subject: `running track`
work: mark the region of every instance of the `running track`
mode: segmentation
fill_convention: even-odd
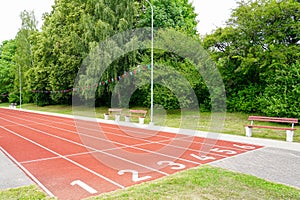
[[[184,170],[214,161],[241,154],[261,148],[261,146],[218,140],[211,140],[203,138],[177,134],[95,122],[40,114],[16,110],[0,109],[0,149],[8,156],[34,181],[50,196],[55,196],[61,199],[80,199],[124,188],[147,181],[154,180]]]

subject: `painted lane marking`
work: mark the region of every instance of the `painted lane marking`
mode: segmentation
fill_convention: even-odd
[[[178,170],[184,169],[186,166],[183,164],[177,163],[170,161],[160,161],[156,163],[159,165],[167,164],[168,166],[172,166],[171,169]]]
[[[225,153],[227,155],[232,155],[237,154],[237,152],[232,150],[222,149],[218,148],[214,148],[210,150],[210,151],[218,153]]]
[[[97,190],[96,190],[80,180],[76,180],[72,182],[71,183],[72,187],[73,186],[77,185],[91,194],[95,194],[98,193]]]
[[[202,161],[211,160],[216,160],[216,158],[211,156],[199,156],[194,154],[190,154],[191,156],[197,159]]]
[[[26,164],[30,163],[43,161],[52,160],[60,158],[59,156],[52,156],[54,157],[44,158],[32,160],[30,160],[19,162],[22,164]],[[76,156],[85,155],[97,152],[98,151],[86,151],[86,152],[71,154],[65,155],[65,157],[72,157]]]
[[[126,173],[132,173],[132,181],[135,182],[143,181],[149,179],[153,178],[150,176],[139,177],[139,175],[138,171],[134,170],[131,170],[127,169],[125,170],[121,170],[117,173],[120,175],[124,175]]]

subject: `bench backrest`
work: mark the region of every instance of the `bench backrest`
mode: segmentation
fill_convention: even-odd
[[[295,124],[298,123],[298,118],[285,118],[271,117],[255,116],[249,116],[248,120],[255,121],[271,122],[276,122],[287,123],[291,123]]]
[[[123,109],[115,108],[109,108],[108,110],[110,114],[114,112],[121,114],[122,110]]]
[[[144,118],[146,116],[147,112],[146,110],[130,110],[130,114],[143,114]]]

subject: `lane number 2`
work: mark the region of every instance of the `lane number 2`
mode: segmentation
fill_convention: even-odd
[[[131,173],[132,175],[132,180],[133,182],[137,182],[145,180],[152,178],[153,177],[149,176],[139,177],[139,175],[137,171],[135,170],[121,170],[117,173],[120,175],[124,175],[126,173]]]

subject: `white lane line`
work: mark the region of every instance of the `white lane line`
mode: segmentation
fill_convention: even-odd
[[[19,163],[23,164],[27,164],[30,163],[43,161],[52,160],[60,158],[59,156],[52,156],[54,157],[44,158],[39,159],[24,161]],[[86,152],[79,153],[73,154],[65,155],[65,157],[72,157],[77,156],[84,155],[96,152],[94,151],[88,151]]]
[[[56,196],[45,187],[47,186],[45,186],[33,175],[24,167],[23,166],[23,165],[16,160],[6,151],[1,147],[0,146],[0,150],[11,160],[26,174],[37,184],[39,184],[37,185],[49,195],[47,196],[54,197]],[[3,128],[2,126],[1,128]]]
[[[48,148],[36,142],[21,135],[4,127],[1,128],[25,140],[42,148],[56,155],[61,158],[66,160],[75,165],[103,179],[121,188],[125,188],[125,187],[114,181],[92,170],[70,159]]]
[[[96,149],[92,147],[87,146],[77,142],[75,142],[71,140],[55,135],[39,130],[34,128],[25,126],[26,125],[18,124],[21,126],[35,131],[43,134],[46,135],[62,140],[67,142],[70,143],[86,148],[105,154],[109,156],[114,157],[116,158],[132,164],[148,169],[152,171],[154,171],[167,176],[170,174],[161,171],[144,165],[124,158],[119,156],[113,155],[115,154],[108,153],[104,151]],[[17,123],[12,121],[1,117],[0,118],[1,119],[8,121],[12,123],[19,124]],[[102,141],[108,141],[106,140],[102,139],[104,140]],[[121,145],[124,145],[120,143],[118,143]],[[129,145],[128,147],[130,147]]]

